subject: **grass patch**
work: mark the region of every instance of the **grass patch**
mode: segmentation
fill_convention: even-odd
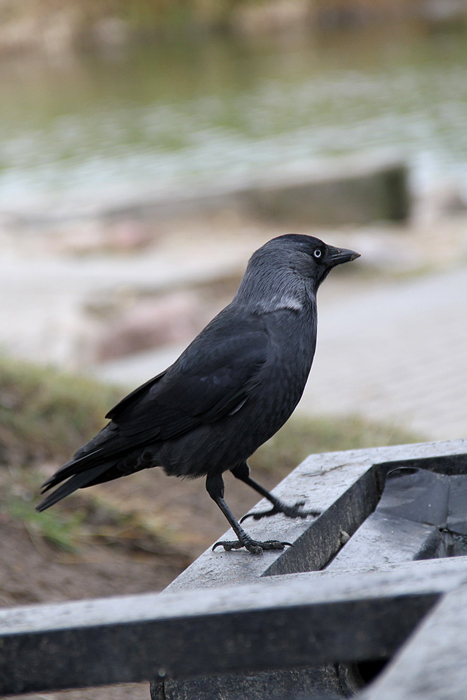
[[[65,461],[75,452],[77,448],[105,425],[104,414],[123,396],[123,391],[99,383],[93,380],[6,358],[0,358],[0,462],[8,464],[24,464],[43,461]]]
[[[0,471],[0,522],[7,520],[20,522],[24,527],[33,541],[40,537],[59,551],[77,554],[86,545],[105,546],[130,554],[152,554],[165,555],[171,551],[170,539],[164,530],[149,525],[144,518],[144,514],[137,509],[127,512],[122,512],[102,500],[89,491],[81,491],[72,499],[61,502],[54,508],[40,513],[35,510],[40,486],[43,476],[40,471],[26,467],[10,466]]]
[[[34,535],[41,537],[58,549],[67,552],[74,552],[79,549],[82,537],[82,525],[84,514],[80,512],[72,514],[58,511],[47,511],[43,514],[36,512],[33,503],[22,498],[16,498],[9,501],[7,505],[2,509],[2,513],[12,520],[20,521],[33,539]]]

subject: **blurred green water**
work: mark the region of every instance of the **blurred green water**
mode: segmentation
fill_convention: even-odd
[[[281,44],[263,41],[250,44],[227,37],[131,47],[114,55],[89,54],[52,61],[30,57],[0,62],[0,209],[34,207],[51,196],[59,200],[97,200],[108,197],[128,197],[227,178],[240,180],[274,168],[300,168],[324,156],[389,147],[401,148],[414,166],[414,187],[423,188],[442,178],[455,179],[467,190],[467,32],[433,33],[417,28],[397,33],[371,30],[333,33]]]

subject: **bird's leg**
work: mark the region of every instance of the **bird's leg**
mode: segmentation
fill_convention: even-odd
[[[253,540],[243,529],[235,518],[224,499],[224,483],[221,474],[217,473],[208,475],[206,481],[206,488],[210,496],[214,500],[225,516],[238,538],[236,541],[220,541],[215,543],[212,548],[213,550],[220,545],[227,551],[244,547],[252,554],[262,554],[264,550],[282,550],[287,545],[292,546],[290,543],[277,541],[278,540],[260,541]]]
[[[291,518],[305,518],[309,515],[316,516],[320,515],[320,511],[311,509],[303,511],[302,507],[306,501],[300,500],[293,505],[288,505],[281,501],[250,477],[250,468],[246,462],[231,470],[234,476],[248,485],[259,493],[271,502],[273,507],[269,510],[260,512],[247,514],[241,518],[240,522],[243,522],[246,518],[251,517],[256,520],[266,517],[281,513]]]

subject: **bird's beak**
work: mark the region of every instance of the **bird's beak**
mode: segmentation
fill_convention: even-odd
[[[327,260],[330,267],[333,267],[347,262],[352,261],[360,257],[360,254],[354,251],[347,249],[339,249],[328,245],[329,254]]]

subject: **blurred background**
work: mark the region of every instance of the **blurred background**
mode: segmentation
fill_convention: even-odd
[[[235,292],[250,253],[269,238],[288,232],[308,233],[363,253],[358,262],[335,271],[320,291],[320,324],[317,355],[308,387],[296,418],[256,456],[256,475],[271,487],[309,452],[466,436],[467,268],[467,2],[463,0],[89,0],[0,0],[0,429],[2,558],[8,563],[0,578],[1,604],[160,589],[222,532],[225,524],[199,483],[180,484],[155,472],[83,492],[51,512],[34,515],[39,483],[102,425],[102,416],[126,391],[164,369]],[[227,495],[238,515],[244,512],[256,498],[228,480]],[[25,561],[35,576],[24,577]]]

